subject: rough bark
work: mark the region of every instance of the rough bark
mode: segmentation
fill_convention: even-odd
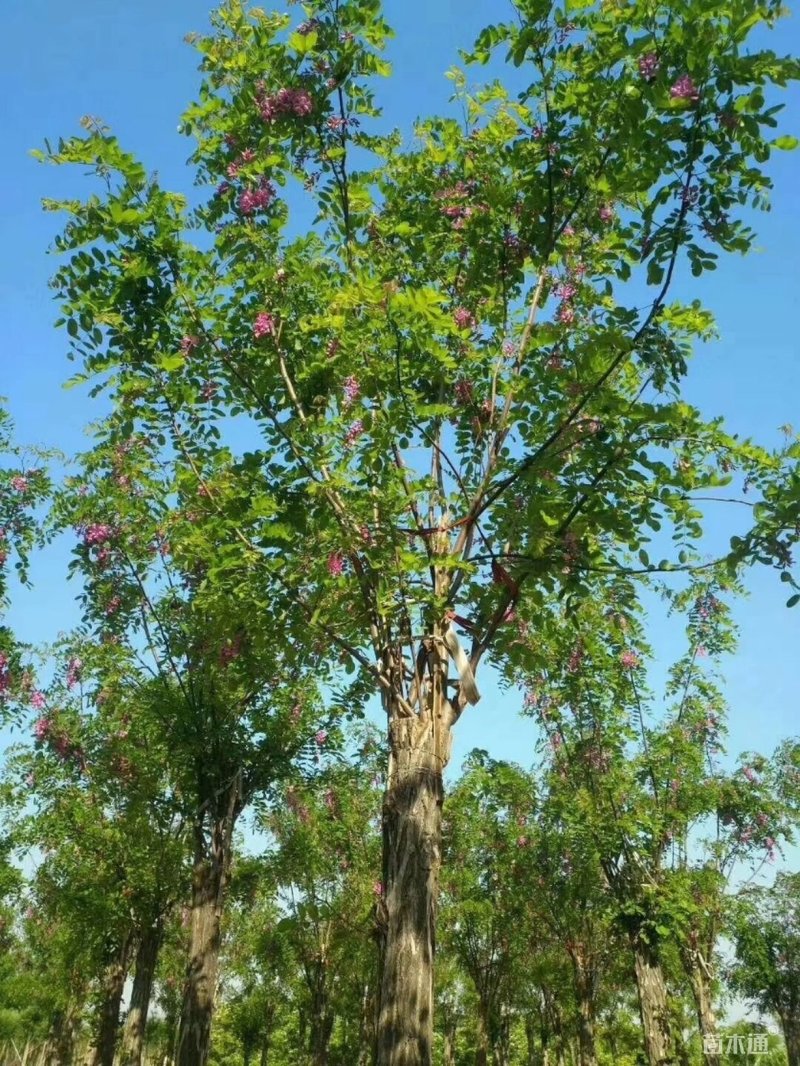
[[[635,974],[645,1050],[649,1066],[673,1066],[675,1060],[669,1015],[668,994],[661,964],[651,947],[634,934],[632,940]]]
[[[490,1058],[490,1048],[489,1027],[484,1010],[480,1010],[478,1014],[478,1042],[475,1055],[475,1066],[489,1066]]]
[[[42,1066],[71,1066],[74,1055],[76,1030],[79,1016],[77,1008],[69,1006],[67,1009],[59,1011],[54,1016],[41,1058]]]
[[[786,1048],[788,1066],[800,1066],[800,1016],[781,1016],[781,1026],[784,1037]]]
[[[128,934],[119,946],[114,957],[107,965],[101,981],[101,1001],[92,1062],[93,1066],[113,1066],[115,1057],[120,1026],[120,1010],[125,981],[129,970],[132,937]]]
[[[156,965],[163,935],[163,918],[159,918],[142,930],[136,953],[134,977],[128,1011],[124,1026],[119,1061],[121,1066],[140,1066],[142,1058],[151,994]]]
[[[325,984],[327,975],[321,975],[320,984],[313,995],[309,1029],[309,1049],[312,1066],[328,1066],[329,1046],[334,1024],[334,1015],[329,1003]]]
[[[266,1034],[262,1040],[260,1054],[260,1066],[268,1066],[269,1060],[269,1054],[271,1043],[271,1034]]]
[[[190,940],[182,1009],[178,1030],[175,1066],[206,1066],[210,1048],[211,1030],[217,987],[221,941],[221,919],[227,893],[232,855],[232,841],[234,826],[243,806],[240,780],[237,774],[224,793],[216,794],[209,831],[201,819],[195,827],[195,857],[193,870],[190,918]]]
[[[433,1035],[433,968],[435,948],[435,919],[441,851],[441,808],[443,796],[442,772],[449,753],[449,705],[444,699],[434,713],[395,718],[390,724],[391,757],[383,811],[383,925],[377,1066],[431,1066]]]
[[[443,1038],[443,1066],[456,1066],[456,1052],[457,1020],[454,1013],[447,1021],[444,1029]]]
[[[595,1024],[595,985],[593,968],[585,953],[575,953],[573,957],[574,977],[577,1008],[578,1057],[580,1066],[597,1066]]]
[[[718,1030],[717,1021],[713,1005],[711,983],[704,969],[702,960],[697,956],[687,961],[691,985],[701,1037],[703,1044],[703,1057],[705,1066],[722,1066],[722,1057],[717,1051],[706,1050],[717,1046]]]

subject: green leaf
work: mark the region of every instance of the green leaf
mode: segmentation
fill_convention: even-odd
[[[781,150],[795,150],[800,144],[800,139],[794,136],[788,135],[784,135],[775,139],[771,144],[772,146]]]

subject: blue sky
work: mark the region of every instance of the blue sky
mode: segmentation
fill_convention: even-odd
[[[46,283],[56,263],[45,254],[59,221],[39,208],[42,196],[63,196],[81,188],[80,176],[46,168],[29,158],[28,149],[77,131],[82,114],[99,115],[167,186],[185,187],[184,163],[191,144],[175,132],[180,114],[197,85],[195,52],[182,42],[186,32],[205,28],[209,0],[139,0],[135,5],[96,0],[57,4],[52,0],[25,0],[4,11],[0,61],[0,98],[4,100],[3,166],[0,170],[0,394],[8,395],[19,441],[74,450],[83,445],[83,427],[97,413],[83,396],[60,387],[70,372],[64,337],[51,328],[57,312]],[[681,281],[678,296],[699,296],[717,315],[723,339],[697,353],[686,394],[708,414],[724,413],[732,430],[777,444],[781,424],[799,422],[800,342],[796,322],[800,268],[800,201],[797,154],[776,153],[769,167],[776,184],[773,212],[755,217],[760,249],[748,258],[724,261],[715,275]],[[798,728],[800,610],[784,610],[785,593],[772,572],[753,573],[750,598],[737,610],[742,629],[741,652],[726,670],[732,709],[730,750],[754,748],[766,751]],[[451,86],[443,75],[482,25],[502,18],[506,7],[500,0],[386,0],[386,15],[398,34],[390,49],[396,75],[381,86],[381,99],[390,122],[407,129],[416,115],[445,108]],[[454,766],[474,746],[527,763],[532,755],[533,727],[516,716],[521,702],[515,694],[501,694],[490,677],[483,678],[484,700],[460,722],[454,750]],[[49,640],[76,620],[72,590],[64,581],[65,552],[55,549],[35,560],[33,593],[16,595],[11,620],[20,636],[31,641]],[[800,52],[798,17],[787,19],[770,44],[777,52]],[[666,661],[678,652],[673,628],[655,616],[651,632]],[[788,92],[782,131],[800,134],[800,90]],[[711,522],[711,540],[719,541],[734,516],[722,513]]]

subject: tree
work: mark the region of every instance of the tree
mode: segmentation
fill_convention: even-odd
[[[765,51],[743,56],[741,46],[756,26],[772,26],[781,12],[770,2],[585,7],[573,13],[547,3],[518,4],[518,21],[488,27],[470,57],[480,63],[503,47],[524,86],[516,98],[499,81],[470,94],[463,74],[453,74],[467,124],[435,117],[418,124],[414,147],[360,127],[378,116],[370,80],[389,71],[379,53],[388,33],[377,0],[318,0],[305,4],[303,24],[230,0],[214,16],[214,34],[197,39],[204,74],[199,99],[186,113],[182,129],[198,138],[193,160],[200,185],[217,189],[195,208],[160,186],[98,123],[46,155],[54,162],[89,165],[102,180],[102,195],[58,205],[71,216],[56,248],[69,256],[55,280],[83,375],[107,387],[130,427],[146,422],[203,489],[228,559],[237,551],[265,597],[283,589],[291,617],[359,674],[352,698],[381,693],[390,752],[383,817],[385,908],[378,1044],[379,1066],[429,1064],[433,1029],[433,964],[443,785],[452,729],[466,707],[480,699],[475,674],[487,654],[502,658],[514,610],[533,623],[545,598],[591,596],[592,575],[621,547],[644,552],[647,525],[671,524],[678,538],[697,535],[690,490],[726,481],[733,441],[674,398],[693,338],[710,336],[712,319],[699,305],[666,302],[679,265],[687,260],[695,277],[716,265],[718,251],[747,251],[754,236],[737,216],[742,205],[762,206],[769,182],[762,168],[773,146],[790,147],[791,138],[766,139],[775,121],[762,87],[798,76],[798,64]],[[794,519],[776,507],[758,528],[758,553],[784,567]],[[218,440],[239,416],[252,443],[238,460]],[[760,482],[781,464],[751,448],[735,455]],[[314,222],[296,238],[287,223],[303,192]],[[471,642],[463,651],[453,624],[459,620]],[[674,468],[660,458],[670,447],[679,451]],[[756,541],[744,539],[735,551],[754,552]],[[655,294],[643,305],[639,280]]]
[[[800,874],[779,873],[770,888],[752,887],[740,894],[735,930],[736,961],[732,971],[733,988],[753,1002],[765,1013],[775,1016],[780,1022],[786,1044],[788,1066],[796,1066],[800,1061],[800,970],[797,963],[800,958]]]

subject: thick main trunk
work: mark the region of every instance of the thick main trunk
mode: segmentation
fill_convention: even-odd
[[[136,954],[134,977],[128,1011],[125,1021],[119,1061],[121,1066],[140,1066],[142,1058],[151,994],[157,961],[163,935],[163,918],[158,920],[142,930]]]
[[[101,985],[101,1001],[98,1019],[98,1025],[92,1060],[93,1066],[113,1066],[115,1057],[120,1024],[120,1010],[124,986],[129,966],[131,942],[131,937],[127,936],[118,948],[116,956],[107,966],[104,972]]]
[[[309,1049],[312,1066],[328,1066],[329,1046],[334,1024],[334,1016],[329,1004],[326,990],[324,986],[319,988],[313,998],[310,1019]],[[326,977],[321,977],[323,983]]]
[[[47,1041],[45,1045],[41,1059],[43,1066],[71,1066],[74,1056],[75,1040],[78,1018],[78,1012],[76,1008],[70,1007],[65,1010],[57,1012],[53,1019]]]
[[[675,1060],[669,1016],[668,995],[662,967],[652,948],[634,934],[632,940],[635,974],[645,1050],[649,1066],[673,1066]]]
[[[394,717],[390,725],[391,756],[383,810],[383,884],[381,980],[377,1048],[377,1066],[430,1066],[432,1059],[433,1029],[433,969],[435,946],[435,919],[441,851],[442,772],[449,753],[449,723],[444,716],[450,705],[440,699],[440,710],[422,716]]]
[[[490,1048],[489,1025],[484,1011],[480,1010],[478,1014],[478,1041],[475,1056],[475,1066],[489,1066],[490,1058]]]
[[[578,1018],[578,1042],[580,1066],[596,1066],[597,1062],[596,1052],[594,1011],[592,999],[585,989],[579,989]]]
[[[687,964],[703,1048],[703,1059],[706,1066],[722,1066],[722,1058],[720,1053],[714,1049],[718,1047],[718,1027],[712,999],[711,983],[703,969],[699,958],[692,958]]]
[[[206,836],[206,826],[200,821],[195,827],[195,859],[193,872],[190,923],[190,939],[182,1009],[178,1030],[175,1066],[206,1066],[210,1049],[211,1030],[217,987],[221,941],[221,919],[226,898],[232,855],[232,838],[236,820],[242,809],[241,784],[237,774],[223,796],[215,796],[217,813],[210,827],[210,840]]]
[[[201,859],[194,866],[193,877],[190,928],[189,960],[184,990],[184,997],[178,1031],[176,1066],[205,1066],[208,1057],[219,964],[221,912],[218,903],[224,890],[220,882],[221,872],[212,861]]]
[[[784,1037],[786,1048],[788,1066],[800,1066],[800,1016],[785,1016],[781,1018],[781,1026]]]

